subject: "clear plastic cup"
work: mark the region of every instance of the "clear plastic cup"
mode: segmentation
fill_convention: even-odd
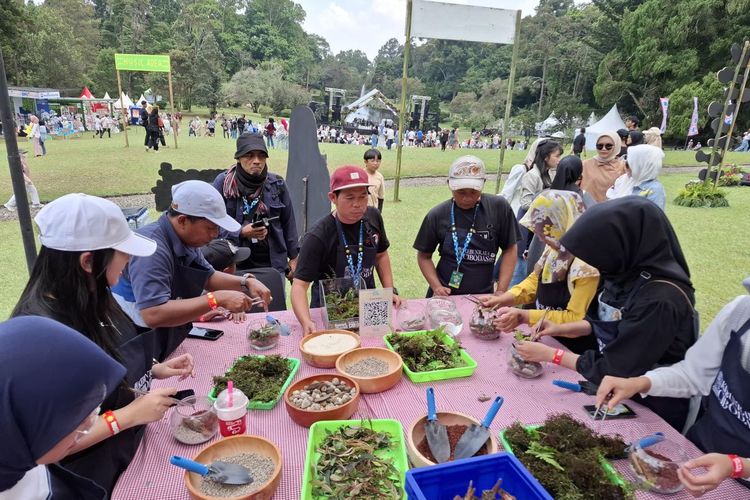
[[[244,393],[238,389],[234,387],[232,405],[228,406],[228,392],[226,389],[221,392],[214,403],[214,409],[219,421],[219,431],[223,437],[227,437],[235,435],[245,434],[247,430],[247,411],[248,399]]]

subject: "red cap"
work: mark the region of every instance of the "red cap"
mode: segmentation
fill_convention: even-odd
[[[357,187],[367,187],[371,186],[367,172],[362,168],[356,166],[346,165],[336,169],[331,176],[330,183],[330,188],[331,192],[335,192],[339,190]]]

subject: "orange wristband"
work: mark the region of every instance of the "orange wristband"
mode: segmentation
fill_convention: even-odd
[[[114,413],[112,410],[107,410],[103,415],[104,420],[107,424],[110,430],[111,435],[115,435],[119,433],[121,429]]]
[[[211,310],[214,310],[218,308],[218,303],[213,292],[208,292],[206,296],[207,296],[208,303]]]
[[[733,471],[730,477],[736,479],[743,478],[744,474],[744,464],[742,458],[738,456],[733,454],[729,454],[728,456],[732,462]]]
[[[561,349],[557,349],[552,360],[554,364],[559,365],[561,364],[565,351]]]

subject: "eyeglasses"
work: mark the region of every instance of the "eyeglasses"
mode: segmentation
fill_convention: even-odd
[[[97,406],[87,418],[82,423],[75,431],[75,442],[78,442],[80,439],[89,434],[95,425],[99,416],[101,410],[101,406]]]
[[[597,143],[596,146],[597,150],[600,150],[604,149],[608,150],[608,151],[613,149],[614,145],[610,143],[606,144]]]

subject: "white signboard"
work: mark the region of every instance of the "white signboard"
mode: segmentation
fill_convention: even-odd
[[[444,39],[491,43],[510,44],[514,43],[516,15],[517,11],[490,7],[454,4],[424,0],[413,0],[411,37],[423,38]]]

